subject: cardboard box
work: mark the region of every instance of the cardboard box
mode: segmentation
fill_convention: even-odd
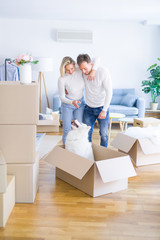
[[[128,177],[137,176],[133,166],[130,158],[128,155],[94,144],[93,145],[93,149],[95,161],[87,159],[68,151],[69,150],[64,149],[64,146],[56,146],[45,158],[45,160],[56,167],[56,176],[66,182],[86,193],[94,197],[109,193],[115,192],[126,189],[128,186]]]
[[[38,83],[34,83],[26,85],[19,83],[21,82],[4,81],[0,81],[0,124],[37,124],[38,122],[39,106],[39,102]]]
[[[15,175],[16,181],[15,179],[16,192],[15,199],[16,203],[33,203],[35,199],[36,194],[38,189],[38,185],[39,169],[39,155],[37,152],[36,156],[36,160],[34,164],[7,164],[7,173]]]
[[[45,133],[50,132],[59,132],[59,124],[60,126],[59,120],[39,120],[38,123],[37,127],[37,131],[38,133],[42,133],[47,132]]]
[[[12,210],[15,204],[15,176],[9,176],[8,174],[7,179],[7,188],[5,193],[0,193],[0,227],[5,227],[6,224]]]
[[[143,127],[141,128],[148,127],[149,125],[153,126],[157,126],[160,125],[160,120],[152,117],[147,117],[149,118],[135,118],[133,124],[133,126],[138,127]]]
[[[0,125],[0,148],[3,153],[5,159],[7,163],[33,163],[35,162],[36,150],[36,125]]]
[[[111,143],[112,146],[127,154],[129,154],[136,166],[140,166],[152,164],[160,163],[160,146],[153,143],[150,139],[146,138],[144,138],[140,139],[129,136],[123,133],[119,133],[114,139]]]

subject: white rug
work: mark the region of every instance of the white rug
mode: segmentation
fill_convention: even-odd
[[[39,147],[38,152],[39,150],[40,159],[42,159],[47,153],[51,151],[62,138],[62,136],[54,135],[45,135],[42,140]]]

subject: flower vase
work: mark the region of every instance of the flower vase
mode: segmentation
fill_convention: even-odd
[[[32,81],[32,72],[31,63],[24,63],[24,64],[19,66],[20,74],[20,82],[23,84],[30,84]]]

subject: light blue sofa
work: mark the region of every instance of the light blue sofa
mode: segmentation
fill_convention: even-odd
[[[135,90],[134,88],[131,88],[127,89],[113,89],[113,94],[110,106],[110,113],[121,113],[125,114],[127,118],[143,118],[145,115],[145,100],[142,98],[136,95],[135,94]],[[61,102],[58,94],[55,94],[53,98],[53,111],[59,111],[60,113],[60,120],[61,118]],[[116,119],[113,120],[116,121]]]
[[[110,112],[113,113],[121,113],[125,114],[127,118],[143,118],[145,115],[145,102],[144,98],[135,95],[135,90],[134,88],[130,88],[128,89],[113,89],[113,94],[112,99],[110,105]]]

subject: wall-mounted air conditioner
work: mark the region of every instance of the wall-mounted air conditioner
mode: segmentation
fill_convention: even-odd
[[[83,30],[57,30],[57,41],[64,42],[81,42],[92,43],[93,41],[93,33],[91,31]]]

